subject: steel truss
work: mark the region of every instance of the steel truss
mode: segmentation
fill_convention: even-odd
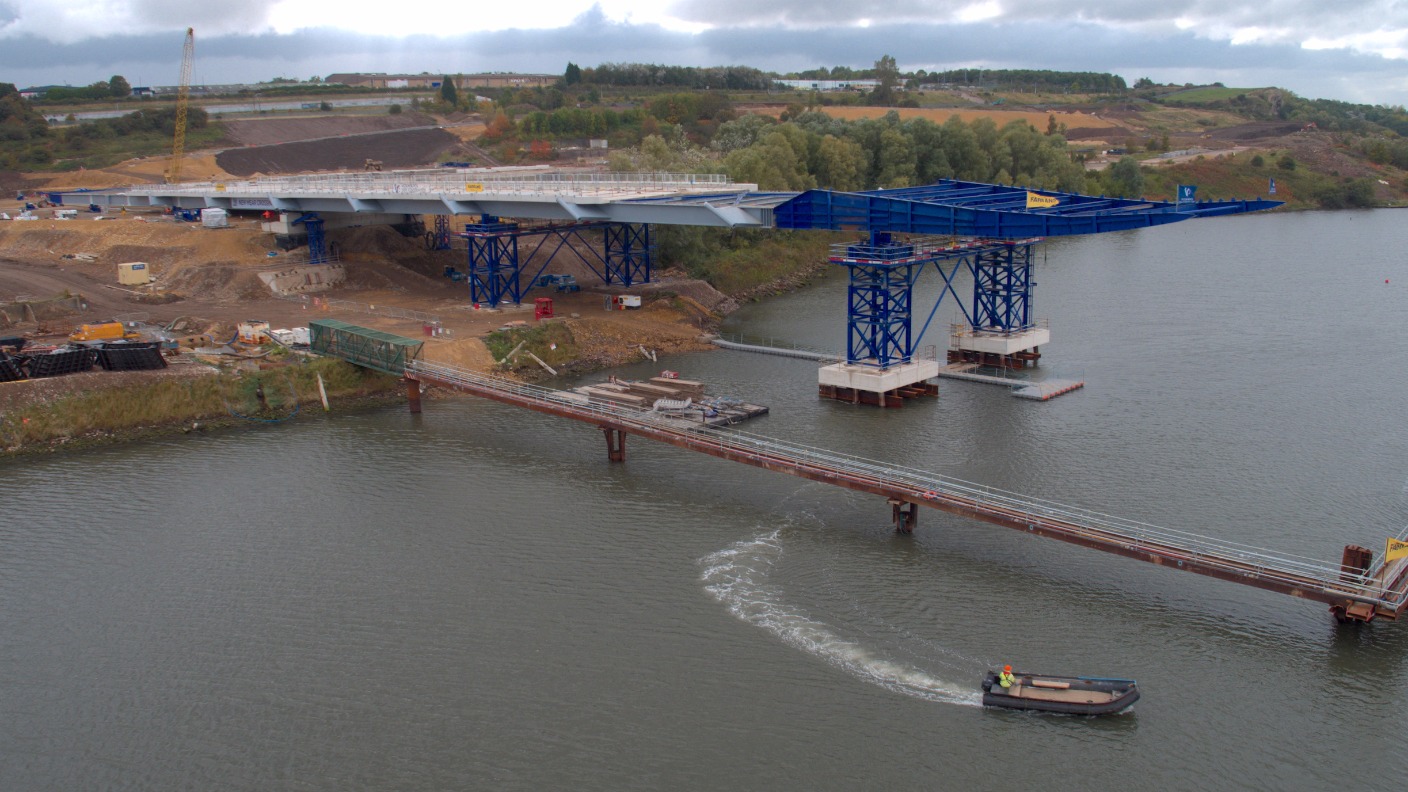
[[[328,250],[324,228],[324,220],[316,213],[310,212],[302,215],[293,221],[292,225],[304,225],[307,234],[308,264],[328,264],[331,258]]]
[[[468,241],[468,280],[474,304],[494,307],[505,301],[520,305],[524,295],[536,285],[540,276],[558,253],[566,249],[607,284],[618,283],[626,287],[650,282],[652,274],[653,246],[648,225],[592,222],[522,228],[516,223],[503,221],[491,215],[483,215],[478,223],[466,224],[463,235]],[[523,279],[522,263],[529,261],[552,244],[537,271]],[[519,239],[525,237],[541,237],[526,255],[520,255]],[[600,242],[584,237],[582,232],[599,228],[604,230]],[[568,244],[575,238],[592,256],[584,256],[579,248]]]
[[[1003,333],[1019,332],[1033,327],[1032,310],[1031,249],[1040,239],[994,242],[973,240],[959,242],[951,238],[925,238],[897,241],[889,233],[873,232],[868,240],[834,246],[830,261],[849,268],[847,363],[884,369],[911,361],[945,297],[950,294],[969,324],[978,330]],[[927,265],[933,264],[944,284],[919,333],[912,333],[913,286]],[[973,276],[971,307],[965,305],[953,285],[958,273],[965,270]]]

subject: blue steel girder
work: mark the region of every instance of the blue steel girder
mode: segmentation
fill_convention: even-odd
[[[1262,211],[1280,206],[1281,202],[1259,199],[1176,203],[1138,199],[1108,198],[1000,185],[944,180],[930,186],[849,193],[815,190],[804,192],[773,209],[777,228],[846,230],[963,236],[993,240],[1072,235],[1125,230],[1176,222],[1196,217]],[[1031,206],[1030,195],[1055,200],[1055,206]]]
[[[650,226],[646,224],[637,225],[613,223],[606,225],[603,232],[604,240],[604,282],[610,284],[616,279],[626,288],[638,283],[650,283],[653,252],[650,236]]]
[[[1031,289],[1036,285],[1030,279],[1031,245],[1010,243],[992,247],[978,252],[971,259],[971,269],[973,273],[973,299],[972,324],[976,329],[1000,332],[1018,332],[1033,327]]]

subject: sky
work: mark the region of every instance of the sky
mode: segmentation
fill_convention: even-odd
[[[1304,97],[1408,106],[1408,3],[1403,0],[1187,0],[1169,4],[1138,0],[541,0],[418,0],[407,5],[352,0],[0,0],[0,83],[86,85],[120,73],[134,85],[172,85],[178,82],[185,28],[195,28],[194,83],[255,83],[277,77],[309,78],[338,72],[445,73],[497,71],[561,73],[569,61],[585,68],[610,61],[700,66],[745,65],[782,73],[838,65],[869,69],[882,55],[893,55],[902,71],[962,68],[1017,68],[1116,73],[1132,84],[1142,76],[1164,83],[1286,88]]]

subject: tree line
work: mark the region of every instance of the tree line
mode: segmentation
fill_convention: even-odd
[[[1073,155],[1053,122],[1045,133],[1020,120],[1001,126],[984,117],[968,123],[956,116],[941,124],[925,119],[902,120],[894,111],[878,119],[847,121],[818,112],[804,112],[785,122],[750,114],[721,124],[707,146],[692,142],[679,126],[663,124],[660,134],[646,136],[637,150],[613,153],[611,164],[615,170],[705,171],[725,173],[738,182],[757,184],[761,190],[801,190],[822,188],[845,191],[924,185],[943,179],[1022,185],[1045,190],[1138,196],[1143,187],[1143,177],[1133,157],[1101,173],[1087,172],[1078,156]]]

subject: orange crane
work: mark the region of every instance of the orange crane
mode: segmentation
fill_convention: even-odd
[[[172,158],[166,174],[167,183],[179,183],[183,158],[188,106],[194,54],[194,28],[188,28],[186,32],[180,76],[176,109],[174,138]]]

